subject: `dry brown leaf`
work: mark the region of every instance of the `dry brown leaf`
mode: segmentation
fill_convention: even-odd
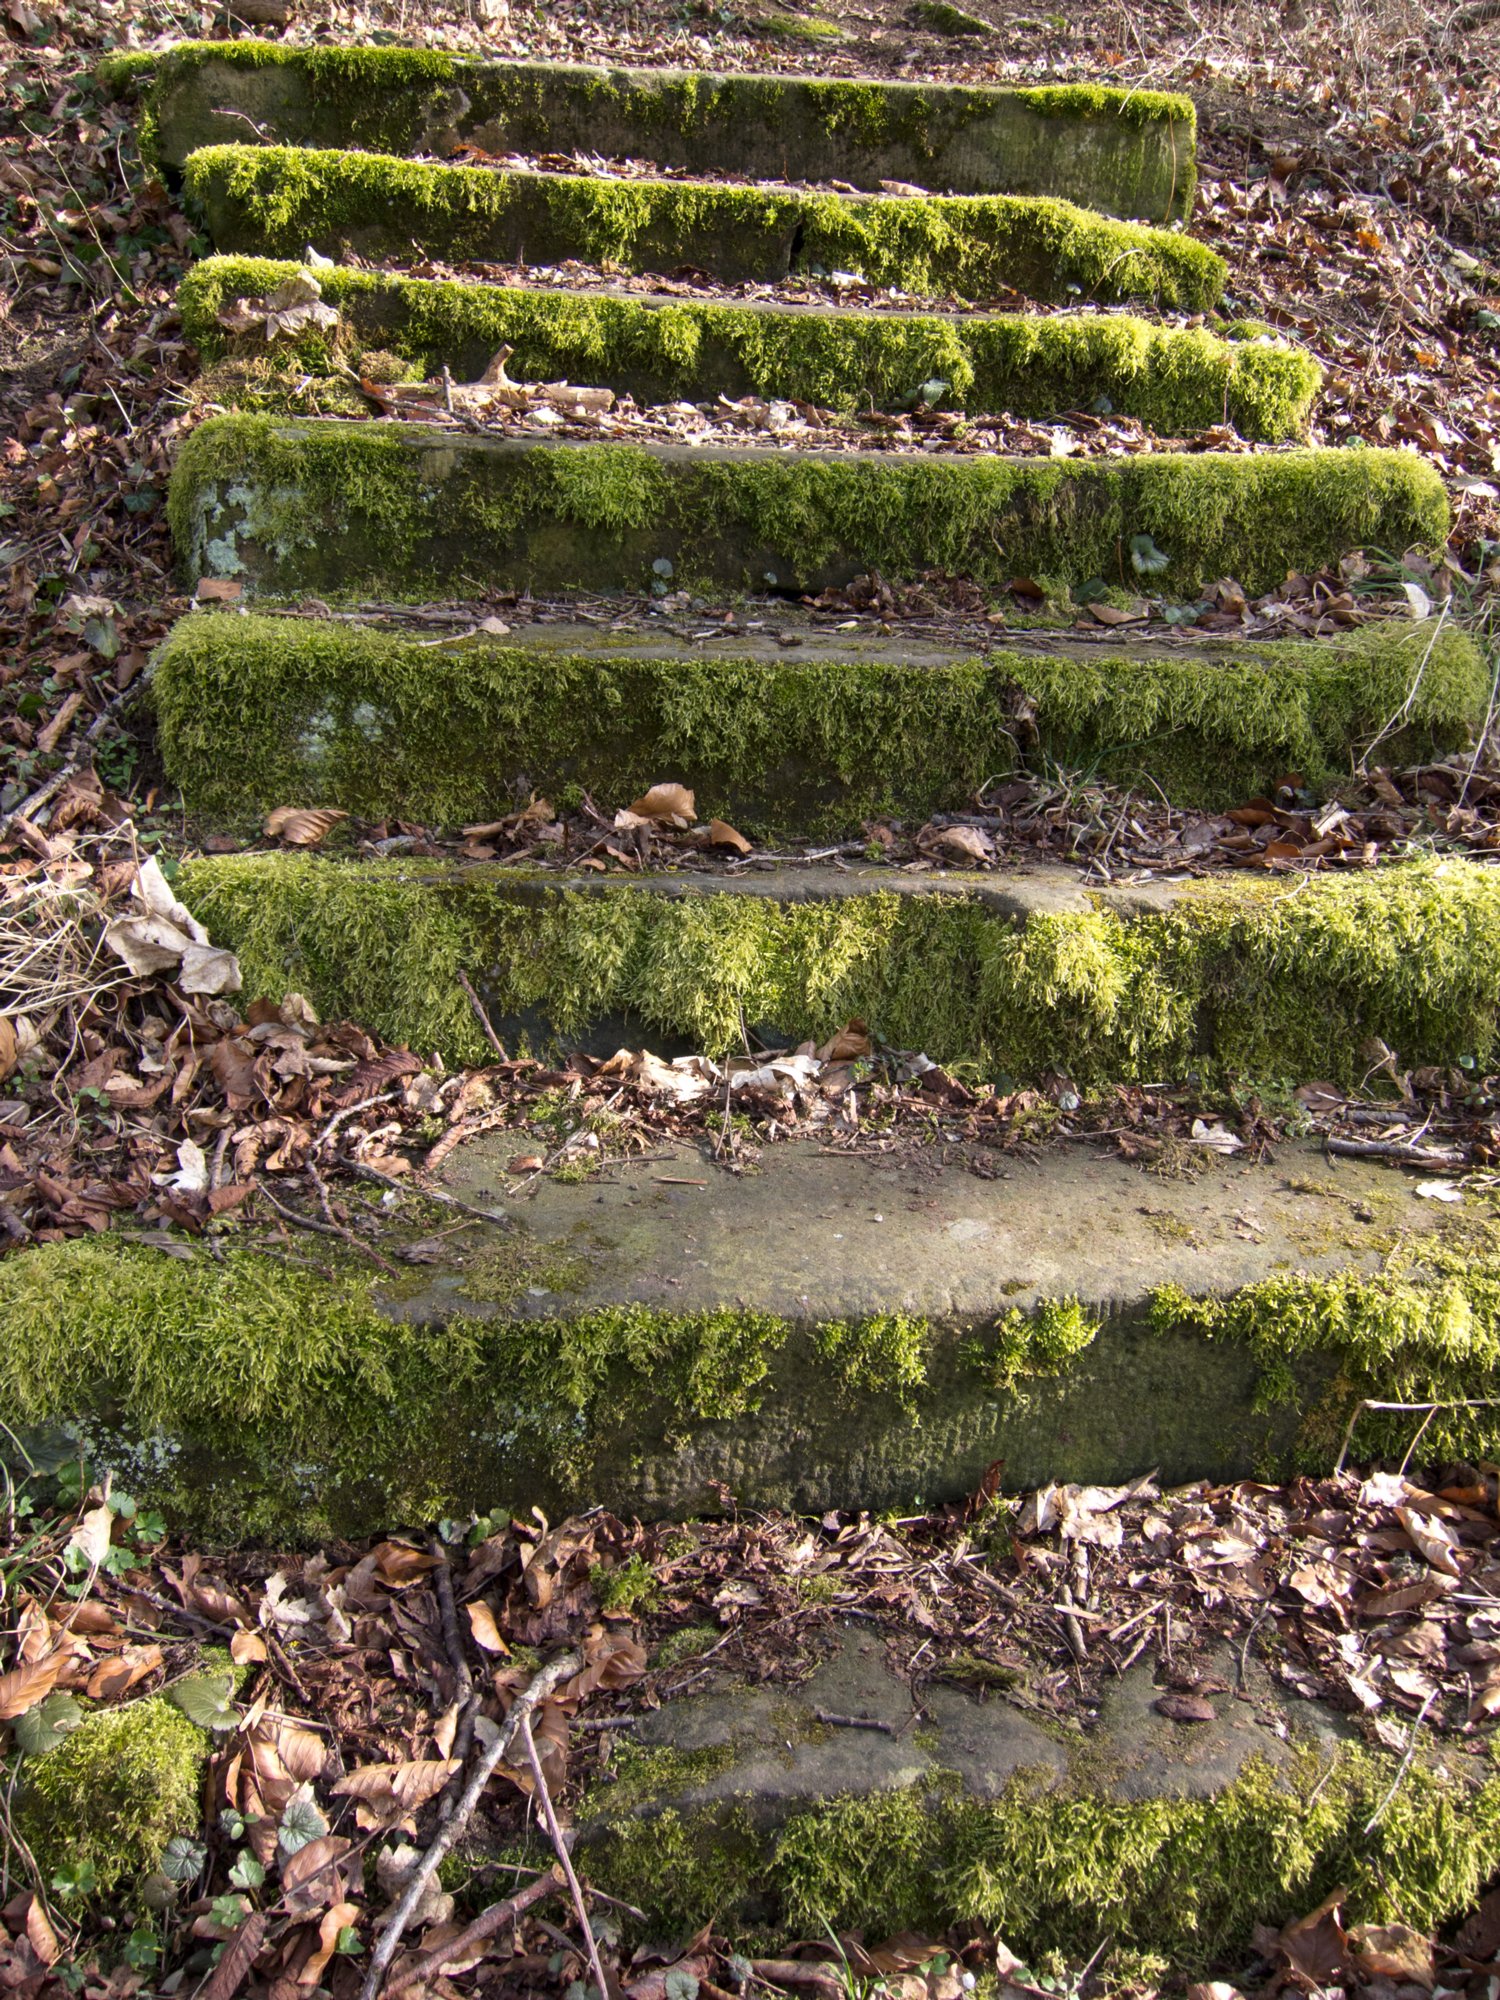
[[[871,1055],[873,1046],[867,1024],[859,1018],[852,1018],[826,1043],[817,1051],[820,1062],[830,1063],[854,1061]]]
[[[1431,1940],[1403,1923],[1392,1923],[1387,1925],[1364,1924],[1352,1927],[1349,1933],[1349,1944],[1356,1962],[1366,1977],[1419,1984],[1430,1990],[1434,1984],[1434,1952]]]
[[[89,1698],[97,1700],[116,1698],[163,1665],[163,1653],[160,1645],[152,1644],[127,1646],[121,1653],[101,1662],[88,1680],[86,1691]]]
[[[72,1654],[59,1650],[38,1661],[26,1662],[0,1675],[0,1721],[11,1721],[25,1714],[52,1692]]]
[[[1217,1720],[1216,1711],[1208,1700],[1198,1695],[1189,1693],[1168,1692],[1157,1698],[1153,1705],[1159,1713],[1174,1721],[1184,1723],[1207,1723]]]
[[[281,1883],[286,1908],[293,1914],[306,1915],[329,1908],[344,1899],[348,1888],[359,1876],[359,1859],[352,1855],[352,1844],[345,1836],[326,1834],[314,1839],[282,1862]]]
[[[742,855],[747,855],[753,851],[751,842],[732,826],[718,818],[709,822],[709,841],[712,846],[731,848]]]
[[[507,1656],[511,1650],[499,1632],[493,1611],[487,1602],[481,1598],[468,1603],[467,1612],[472,1635],[476,1643],[486,1652]]]
[[[401,1813],[414,1812],[436,1795],[461,1767],[460,1760],[450,1759],[415,1760],[401,1764],[387,1763],[364,1766],[340,1778],[331,1788],[334,1794],[381,1805],[392,1804]]]
[[[360,1913],[358,1906],[348,1901],[341,1901],[332,1905],[324,1914],[320,1922],[317,1947],[297,1974],[297,1985],[304,1988],[317,1987],[324,1971],[336,1950],[340,1931],[357,1924]]]
[[[267,1642],[261,1634],[245,1630],[237,1630],[231,1637],[229,1649],[231,1659],[236,1666],[264,1662],[268,1656]]]
[[[1393,1510],[1413,1544],[1433,1569],[1455,1578],[1461,1574],[1456,1554],[1456,1539],[1440,1520],[1423,1515],[1411,1507],[1399,1506]]]
[[[684,824],[691,824],[697,817],[694,792],[680,783],[667,782],[653,785],[647,793],[632,803],[628,811],[640,819],[678,821]]]
[[[267,815],[263,830],[268,837],[279,838],[290,845],[308,847],[319,845],[336,824],[349,817],[345,811],[328,808],[303,809],[284,807],[275,809]]]
[[[400,1541],[388,1540],[379,1545],[373,1553],[376,1569],[382,1581],[392,1588],[401,1588],[419,1580],[436,1566],[437,1558],[427,1552]]]

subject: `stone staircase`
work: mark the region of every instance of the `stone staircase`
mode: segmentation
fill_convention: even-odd
[[[1183,98],[1101,89],[1002,91],[475,63],[422,52],[233,44],[115,61],[114,85],[144,90],[145,135],[211,239],[181,303],[223,406],[181,449],[170,504],[184,582],[241,586],[242,606],[185,616],[152,670],[162,756],[198,828],[243,831],[278,804],[454,824],[575,785],[615,804],[670,776],[759,838],[850,837],[867,817],[958,810],[991,775],[1040,756],[1221,810],[1293,769],[1326,788],[1382,729],[1386,755],[1419,758],[1463,744],[1484,718],[1489,676],[1470,639],[1447,624],[1376,623],[1335,640],[1107,641],[1037,625],[974,648],[810,627],[792,649],[744,631],[743,593],[798,598],[875,570],[895,581],[947,570],[994,597],[1021,576],[1053,592],[1140,587],[1140,550],[1175,596],[1231,576],[1255,592],[1363,549],[1439,548],[1449,515],[1438,475],[1411,453],[1299,446],[1320,381],[1313,361],[1252,325],[1162,323],[1154,313],[1212,314],[1226,272],[1190,235],[1194,114]],[[930,1149],[887,1160],[772,1148],[760,1176],[734,1179],[690,1152],[517,1202],[504,1132],[456,1152],[447,1191],[511,1215],[398,1286],[290,1275],[241,1250],[182,1263],[98,1241],[30,1254],[46,1283],[0,1280],[12,1337],[58,1357],[59,1409],[144,1486],[226,1535],[349,1532],[532,1501],[667,1514],[741,1500],[823,1510],[960,1500],[998,1460],[1007,1484],[1328,1468],[1349,1426],[1363,1452],[1404,1451],[1411,1427],[1362,1406],[1495,1395],[1497,1258],[1490,1225],[1306,1147],[1152,1186],[1126,1164],[1055,1152],[979,1180],[949,1164],[939,1098]],[[1449,859],[1352,874],[1086,890],[1063,868],[939,875],[773,864],[726,875],[587,876],[506,866],[259,854],[193,859],[176,886],[263,994],[290,990],[448,1062],[488,1057],[461,974],[509,1043],[725,1051],[825,1038],[857,1015],[884,1041],[992,1080],[1063,1072],[1088,1088],[1185,1078],[1360,1082],[1377,1036],[1407,1065],[1490,1062],[1500,1006],[1500,875]],[[643,398],[761,395],[888,411],[939,377],[962,409],[1048,415],[1098,401],[1168,429],[1226,423],[1265,448],[1018,460],[953,452],[536,440],[446,425],[289,415],[220,318],[294,277],[307,250],[341,261],[315,275],[339,322],[295,337],[297,369],[329,390],[378,352],[409,378],[468,379],[505,342],[518,378],[600,382]],[[1268,1741],[1307,1740],[1273,1777],[1248,1722],[1206,1778],[1162,1748],[1139,1781],[1058,1754],[1047,1784],[1130,1844],[1134,1910],[1177,1891],[1148,1831],[1159,1819],[1236,1827],[1246,1905],[1289,1897],[1277,1832],[1325,1789],[1319,1761],[1376,1757],[1278,1707]],[[602,1856],[626,1894],[665,1893],[664,1855],[762,1855],[764,1824],[871,1788],[838,1759],[790,1755],[728,1793],[658,1762]],[[1062,302],[1058,314],[821,306],[536,281],[423,276],[403,264],[525,258],[778,283],[792,273],[852,271],[881,286]],[[1035,1819],[1034,1755],[989,1748],[967,1694],[943,1726],[973,1754],[890,1763],[885,1792],[983,1800],[980,1847]],[[714,639],[600,628],[578,593],[649,593],[662,580],[742,610]],[[564,599],[523,631],[432,645],[420,608],[501,589]],[[463,145],[500,155],[589,151],[656,161],[654,179],[424,160]],[[1485,1411],[1439,1413],[1424,1448],[1494,1454]],[[708,1915],[710,1867],[673,1883],[683,1921]],[[1335,1815],[1308,1865],[1337,1865],[1358,1828]],[[740,1711],[711,1725],[751,1772]],[[1056,1935],[1065,1882],[1033,1912],[1037,1936]],[[841,184],[753,187],[726,173]]]

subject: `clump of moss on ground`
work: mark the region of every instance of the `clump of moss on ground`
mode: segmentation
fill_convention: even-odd
[[[380,154],[223,144],[192,153],[184,170],[185,198],[221,250],[273,257],[298,256],[308,243],[324,254],[406,255],[414,239],[432,256],[556,262],[572,257],[634,270],[667,269],[691,262],[726,280],[775,280],[795,269],[857,270],[871,282],[915,291],[983,298],[1011,289],[1050,301],[1149,299],[1165,310],[1210,311],[1222,294],[1227,269],[1217,254],[1182,234],[1107,217],[1053,198],[1009,195],[852,197],[684,181],[612,180],[428,165]]]
[[[1407,452],[1348,448],[1250,454],[1144,454],[1118,459],[1035,460],[961,455],[728,451],[671,456],[628,444],[540,444],[474,439],[398,423],[291,422],[229,415],[200,424],[177,454],[167,511],[186,574],[241,576],[260,593],[419,599],[500,584],[541,589],[648,589],[666,560],[686,587],[817,589],[873,568],[892,578],[917,578],[937,568],[1001,591],[1017,574],[1139,587],[1135,558],[1144,551],[1159,589],[1186,594],[1231,574],[1250,592],[1275,586],[1292,566],[1311,572],[1358,548],[1440,547],[1450,518],[1443,482],[1433,466]]]
[[[207,1748],[205,1736],[175,1706],[153,1695],[94,1715],[44,1755],[20,1759],[14,1809],[16,1833],[29,1845],[45,1882],[61,1868],[89,1877],[96,1895],[107,1899],[125,1883],[158,1868],[167,1843],[177,1833],[195,1834],[201,1820],[200,1783]],[[12,1325],[8,1342],[24,1333]]]
[[[931,380],[945,382],[947,406],[1040,419],[1105,402],[1171,436],[1229,421],[1247,438],[1280,441],[1304,434],[1323,372],[1310,355],[1270,334],[1228,342],[1204,328],[1165,328],[1127,314],[940,316],[920,313],[812,312],[689,299],[657,304],[627,296],[413,279],[377,272],[335,269],[318,272],[325,300],[344,316],[333,333],[315,330],[280,344],[285,370],[324,376],[370,349],[392,349],[423,379],[448,366],[456,379],[473,380],[502,343],[516,349],[509,371],[518,379],[603,383],[642,402],[752,393],[810,401],[845,412],[906,404]],[[185,331],[210,363],[233,350],[265,367],[263,341],[230,341],[218,319],[231,300],[262,298],[300,268],[289,262],[217,255],[192,266],[177,291]],[[238,403],[252,409],[255,383],[245,383]]]

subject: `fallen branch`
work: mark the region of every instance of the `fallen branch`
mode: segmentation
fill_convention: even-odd
[[[823,1725],[870,1731],[895,1736],[900,1733],[896,1725],[880,1718],[845,1715],[819,1709],[814,1711],[814,1720]]]
[[[404,1181],[358,1161],[346,1159],[338,1163],[353,1174],[402,1193],[414,1192],[438,1204],[456,1209],[479,1220],[493,1224],[508,1225],[511,1218],[501,1210],[482,1209],[415,1179]]]
[[[531,1710],[558,1686],[582,1669],[583,1661],[577,1653],[567,1653],[543,1668],[516,1700],[497,1735],[478,1762],[451,1817],[441,1827],[409,1877],[405,1891],[392,1914],[373,1953],[359,2000],[376,2000],[401,1938],[440,1864],[466,1828],[489,1781],[502,1762]]]
[[[457,976],[484,1035],[501,1062],[509,1061],[506,1049],[500,1040],[478,995],[465,972],[460,967]]]
[[[394,1278],[400,1275],[394,1266],[370,1245],[363,1242],[350,1230],[333,1222],[322,1222],[303,1215],[278,1201],[270,1192],[263,1182],[256,1182],[256,1191],[278,1215],[291,1224],[306,1231],[343,1240],[368,1257],[381,1269]]]
[[[418,1959],[386,1988],[386,2000],[395,2000],[396,1996],[440,1974],[443,1969],[495,1935],[509,1923],[566,1885],[560,1868],[555,1863],[525,1887],[502,1901],[491,1905],[455,1936]]]
[[[1366,1141],[1327,1137],[1324,1142],[1326,1152],[1337,1157],[1366,1158],[1397,1161],[1420,1166],[1451,1168],[1464,1166],[1467,1157],[1461,1150],[1442,1148],[1423,1148],[1404,1141]]]
[[[518,1729],[531,1770],[537,1797],[541,1804],[544,1821],[554,1846],[558,1864],[563,1870],[583,1935],[591,1968],[601,2000],[605,2000],[610,1990],[604,1974],[582,1890],[572,1864],[568,1843],[564,1839],[533,1737],[529,1711],[520,1718]]]

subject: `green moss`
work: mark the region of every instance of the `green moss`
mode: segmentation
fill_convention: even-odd
[[[840,1321],[819,1325],[814,1336],[819,1352],[831,1363],[844,1386],[866,1395],[890,1395],[911,1411],[915,1409],[918,1393],[927,1386],[927,1363],[934,1333],[928,1320],[908,1313],[878,1314],[859,1322]]]
[[[1105,402],[1171,436],[1229,421],[1247,438],[1278,441],[1304,434],[1322,373],[1311,356],[1269,334],[1230,342],[1200,328],[1165,328],[1125,314],[985,315],[812,311],[687,299],[661,304],[622,295],[409,279],[385,273],[337,269],[318,273],[324,296],[344,317],[333,334],[313,332],[283,346],[282,374],[323,376],[351,359],[368,374],[370,350],[393,349],[412,377],[434,377],[447,365],[458,380],[473,380],[502,343],[516,349],[509,371],[518,379],[601,382],[644,402],[751,393],[810,401],[842,411],[898,407],[934,378],[949,383],[948,405],[1039,420]],[[177,293],[185,332],[210,362],[233,350],[265,375],[264,339],[228,340],[218,316],[233,300],[263,297],[298,270],[293,263],[216,255],[190,268]],[[221,377],[214,392],[248,409],[264,390],[252,379],[238,391]],[[325,409],[329,386],[320,379],[314,389]]]
[[[1481,1221],[1449,1239],[1398,1240],[1382,1270],[1374,1276],[1285,1274],[1225,1296],[1191,1297],[1177,1287],[1161,1288],[1154,1301],[1155,1322],[1164,1330],[1186,1327],[1211,1339],[1244,1342],[1261,1366],[1260,1407],[1306,1404],[1301,1444],[1308,1464],[1325,1464],[1336,1455],[1355,1407],[1365,1401],[1449,1403],[1424,1426],[1422,1450],[1430,1461],[1489,1459],[1495,1455],[1500,1423],[1493,1409],[1457,1407],[1467,1399],[1496,1395],[1500,1373],[1500,1226]],[[1420,1417],[1366,1411],[1359,1419],[1354,1445],[1359,1456],[1405,1455]],[[1301,1357],[1316,1357],[1332,1365],[1323,1394],[1305,1399],[1299,1391]]]
[[[661,1594],[651,1565],[639,1555],[632,1555],[626,1563],[617,1566],[599,1565],[591,1571],[591,1580],[602,1611],[606,1613],[636,1613],[650,1608]]]
[[[1195,123],[1190,99],[1158,92],[1102,87],[1032,92],[942,84],[661,70],[636,71],[526,62],[480,62],[424,50],[241,42],[184,44],[131,69],[158,75],[146,107],[147,142],[164,164],[180,167],[194,149],[221,139],[245,140],[245,117],[267,138],[286,143],[410,155],[443,155],[464,138],[496,151],[580,152],[651,159],[693,172],[821,182],[836,177],[873,190],[892,177],[959,192],[1055,194],[1110,213],[1174,220],[1188,215],[1193,195]],[[776,9],[745,20],[759,32],[814,43],[844,39],[840,24],[815,10]],[[127,72],[106,64],[111,79]]]
[[[717,1627],[709,1624],[692,1624],[678,1629],[668,1634],[652,1652],[650,1663],[653,1670],[674,1666],[699,1657],[717,1643],[723,1635]]]
[[[1009,288],[1043,299],[1152,300],[1165,309],[1210,310],[1222,292],[1226,270],[1218,255],[1183,235],[1109,218],[1052,198],[1007,195],[860,197],[681,181],[615,180],[427,165],[376,154],[228,145],[193,152],[183,173],[186,198],[221,250],[269,256],[299,255],[307,243],[326,254],[407,255],[414,241],[433,256],[556,262],[572,256],[634,270],[667,270],[691,262],[724,279],[777,279],[790,268],[857,271],[873,282],[921,292],[990,297]]]
[[[935,33],[952,37],[974,37],[992,35],[995,31],[991,23],[943,0],[916,0],[908,12],[914,24],[928,29]]]
[[[1027,763],[1155,782],[1178,804],[1222,809],[1264,792],[1293,770],[1317,790],[1347,771],[1354,751],[1404,706],[1405,726],[1384,740],[1392,758],[1419,762],[1463,745],[1484,716],[1489,677],[1472,640],[1454,628],[1432,642],[1406,623],[1366,628],[1337,643],[1246,644],[1224,655],[1143,658],[1121,651],[1010,652],[930,666],[904,664],[899,652],[809,662],[787,651],[761,658],[563,650],[476,638],[439,647],[341,622],[201,612],[179,622],[155,660],[150,684],[165,765],[193,812],[251,827],[278,804],[334,805],[366,816],[462,825],[482,818],[521,783],[554,800],[580,785],[601,803],[625,803],[670,771],[695,787],[700,807],[752,833],[853,834],[866,818],[961,809],[987,779]],[[1036,735],[1024,751],[1014,732],[1023,697]]]
[[[852,894],[791,902],[742,891],[660,895],[648,879],[568,887],[512,869],[417,867],[269,855],[198,860],[184,866],[178,888],[215,938],[240,953],[248,996],[305,991],[325,1018],[352,1017],[395,1040],[460,1061],[486,1058],[457,976],[459,967],[492,967],[485,990],[496,1019],[527,1015],[566,1039],[592,1024],[630,1014],[648,1034],[669,1032],[715,1054],[738,1046],[742,1018],[789,1040],[823,1039],[857,1015],[887,1044],[1017,1077],[1065,1068],[1083,1085],[1230,1071],[1258,1078],[1361,1077],[1365,1039],[1377,1033],[1408,1063],[1474,1061],[1482,1074],[1500,1044],[1500,877],[1465,861],[1410,864],[1359,877],[1219,881],[1180,889],[1168,908],[1121,916],[1106,906],[1037,914],[1021,924],[958,881],[939,893],[908,894],[851,884]]]
[[[158,1869],[167,1842],[175,1833],[195,1834],[202,1816],[199,1791],[207,1744],[205,1736],[166,1700],[153,1696],[93,1715],[57,1747],[39,1758],[21,1760],[14,1808],[16,1831],[34,1853],[45,1881],[58,1869],[92,1867],[96,1894],[107,1899],[134,1877]]]
[[[1009,1399],[1022,1395],[1028,1379],[1054,1377],[1065,1372],[1078,1355],[1091,1346],[1103,1323],[1075,1298],[1043,1300],[1031,1315],[1013,1308],[987,1338],[972,1345],[971,1357],[994,1393]]]
[[[475,587],[649,588],[657,562],[672,561],[679,584],[817,590],[873,568],[890,577],[918,577],[938,568],[1000,590],[1018,575],[1138,587],[1131,546],[1147,536],[1167,565],[1153,580],[1166,593],[1187,593],[1228,574],[1252,592],[1275,587],[1292,567],[1313,572],[1357,548],[1440,547],[1450,518],[1441,475],[1413,453],[1348,448],[1249,454],[1150,453],[1119,458],[1042,460],[960,455],[748,450],[658,454],[624,444],[539,444],[463,437],[407,424],[295,423],[247,415],[209,419],[184,442],[173,471],[168,516],[187,575],[240,575],[263,593],[423,598]]]

